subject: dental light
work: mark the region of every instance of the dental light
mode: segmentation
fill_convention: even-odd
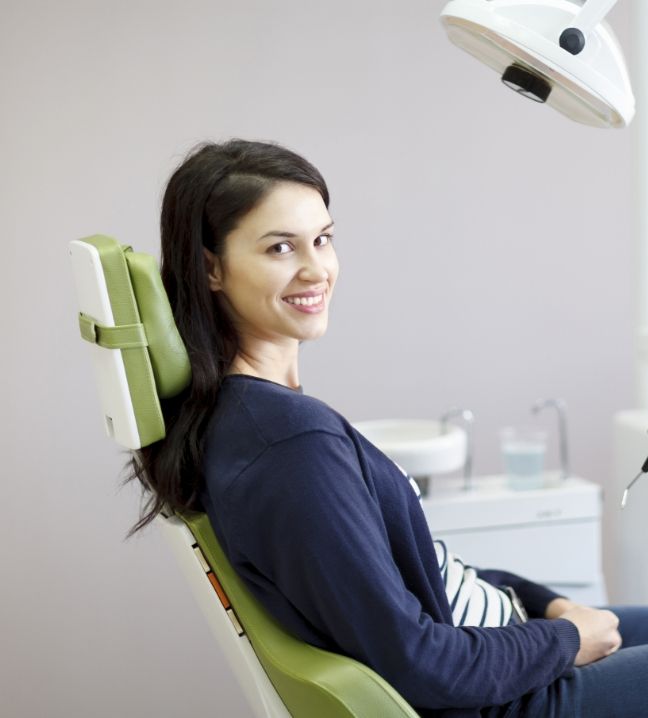
[[[634,116],[635,102],[622,51],[614,34],[604,19],[617,0],[450,0],[442,10],[441,21],[451,41],[497,71],[505,85],[526,97],[540,103],[545,103],[575,121],[597,127],[626,127]]]

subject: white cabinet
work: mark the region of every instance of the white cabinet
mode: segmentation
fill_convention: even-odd
[[[508,489],[504,476],[474,477],[471,490],[464,490],[460,480],[441,477],[431,480],[429,494],[421,502],[433,537],[443,540],[451,551],[473,566],[504,569],[546,585],[575,601],[590,605],[604,605],[607,599],[601,564],[601,487],[592,482],[577,478],[559,480],[557,476],[548,474],[547,487],[535,490],[519,491]]]

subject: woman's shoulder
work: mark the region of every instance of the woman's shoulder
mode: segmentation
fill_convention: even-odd
[[[218,423],[245,430],[248,435],[255,434],[266,445],[277,443],[306,432],[319,431],[337,434],[348,434],[348,425],[343,417],[322,401],[286,386],[267,380],[245,375],[231,375],[225,380],[220,391],[217,411]]]
[[[322,435],[328,434],[331,440],[338,438],[348,441],[348,424],[339,414],[319,400],[274,382],[241,375],[231,375],[225,381],[219,391],[215,409],[206,430],[204,448],[204,469],[209,492],[219,496],[229,488],[234,480],[253,465],[258,465],[258,459],[269,451],[290,451],[292,445],[301,445],[307,434],[318,432]]]

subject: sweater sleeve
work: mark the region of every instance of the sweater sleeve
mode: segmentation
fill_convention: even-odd
[[[354,445],[348,437],[314,430],[270,446],[231,484],[227,503],[231,534],[240,560],[248,563],[265,576],[318,631],[332,639],[342,652],[375,669],[412,704],[426,709],[474,708],[505,703],[552,682],[570,668],[580,645],[576,626],[567,620],[534,620],[526,624],[499,628],[459,628],[432,620],[405,584],[392,556],[379,506],[364,477]]]

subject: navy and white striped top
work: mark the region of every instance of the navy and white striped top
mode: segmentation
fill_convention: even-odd
[[[510,621],[513,610],[510,597],[504,592],[479,577],[476,569],[468,565],[458,556],[448,551],[445,542],[434,539],[433,543],[455,626],[473,626],[498,627],[507,625]],[[403,468],[396,464],[400,470],[408,480],[417,497],[421,499],[420,489],[415,480],[407,474]]]

